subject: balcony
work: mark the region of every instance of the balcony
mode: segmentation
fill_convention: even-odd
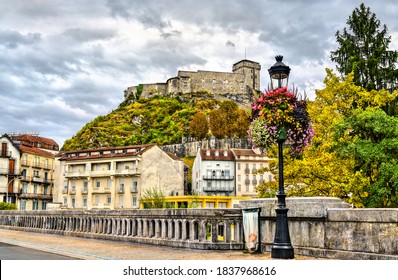
[[[92,192],[94,194],[100,194],[111,193],[111,191],[110,187],[100,188],[102,187],[95,187]]]
[[[210,187],[206,186],[202,189],[206,192],[232,192],[234,191],[234,187],[232,186],[213,187]]]
[[[32,181],[33,182],[39,183],[43,183],[44,182],[44,178],[42,178],[38,176],[33,176]]]
[[[137,193],[138,191],[138,187],[137,186],[134,186],[130,187],[130,192],[133,193]]]
[[[16,169],[4,168],[0,168],[0,175],[15,176],[19,176],[20,174],[19,175],[19,170],[15,168]]]
[[[86,177],[90,176],[89,172],[85,171],[72,171],[70,172],[65,172],[64,175],[66,178],[79,178]]]
[[[226,181],[230,181],[234,180],[234,176],[212,176],[204,175],[203,178],[205,180],[217,180]]]
[[[64,187],[62,190],[62,194],[68,194],[68,188],[69,187],[65,186]]]
[[[81,190],[81,194],[88,194],[88,188],[86,187],[82,189]]]
[[[130,169],[119,169],[115,170],[115,176],[131,176],[139,174],[138,169],[139,168],[134,168]]]
[[[20,200],[21,199],[30,199],[47,200],[51,200],[53,199],[53,195],[51,194],[47,194],[29,193],[23,193],[19,195]]]
[[[89,175],[87,176],[96,177],[107,177],[113,175],[111,170],[94,170],[96,171],[91,171]]]
[[[0,157],[6,158],[10,158],[11,156],[11,151],[6,150],[2,149],[0,151]]]

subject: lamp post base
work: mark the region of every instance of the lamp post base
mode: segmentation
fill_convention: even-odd
[[[272,258],[289,259],[293,259],[294,257],[294,250],[292,246],[290,245],[273,245],[271,249],[271,256]]]
[[[291,244],[288,226],[288,222],[287,215],[288,209],[282,206],[278,206],[280,207],[275,209],[276,213],[276,227],[275,238],[274,243],[271,248],[271,257],[274,258],[290,259],[294,258],[294,250]]]

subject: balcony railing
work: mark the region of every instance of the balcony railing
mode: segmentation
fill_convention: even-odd
[[[119,169],[115,170],[115,175],[118,176],[128,176],[135,175],[139,173],[138,170],[138,168],[134,168],[130,169]]]
[[[89,172],[85,171],[68,171],[64,173],[65,177],[68,178],[75,178],[86,177],[90,176]]]
[[[7,150],[0,149],[0,157],[7,157],[7,158],[11,157],[11,151]]]
[[[218,187],[220,186],[214,187],[210,187],[206,186],[202,189],[206,192],[232,192],[234,191],[234,187],[232,186],[226,186]]]
[[[234,176],[215,176],[209,175],[211,176],[205,175],[203,177],[204,180],[223,180],[230,181],[234,180]]]
[[[111,191],[110,187],[100,188],[102,187],[94,187],[92,193],[95,194],[107,193],[111,193]]]
[[[32,199],[47,200],[51,200],[53,199],[53,195],[51,194],[47,194],[29,193],[23,193],[19,195],[20,200],[21,199]]]

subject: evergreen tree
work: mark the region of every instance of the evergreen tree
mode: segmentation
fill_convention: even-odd
[[[388,50],[388,46],[391,41],[391,36],[388,36],[386,24],[380,30],[381,24],[374,13],[362,3],[359,8],[355,8],[351,15],[347,21],[348,29],[344,27],[343,32],[337,31],[336,36],[337,42],[339,46],[336,50],[331,52],[331,57],[332,61],[337,63],[337,69],[344,78],[353,71],[354,75],[354,81],[356,85],[361,86],[369,91],[374,89],[377,90],[386,89],[391,92],[398,87],[398,72],[396,68],[398,57],[398,52],[394,51]]]

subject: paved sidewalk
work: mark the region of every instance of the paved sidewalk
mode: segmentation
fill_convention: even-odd
[[[248,254],[241,251],[216,251],[173,248],[162,246],[157,246],[140,244],[128,242],[121,242],[73,237],[67,236],[46,234],[0,229],[0,242],[11,244],[34,249],[63,255],[79,259],[90,260],[264,260],[271,259],[269,252],[258,254]],[[307,259],[312,260],[316,258],[295,255],[295,259],[303,260]]]

